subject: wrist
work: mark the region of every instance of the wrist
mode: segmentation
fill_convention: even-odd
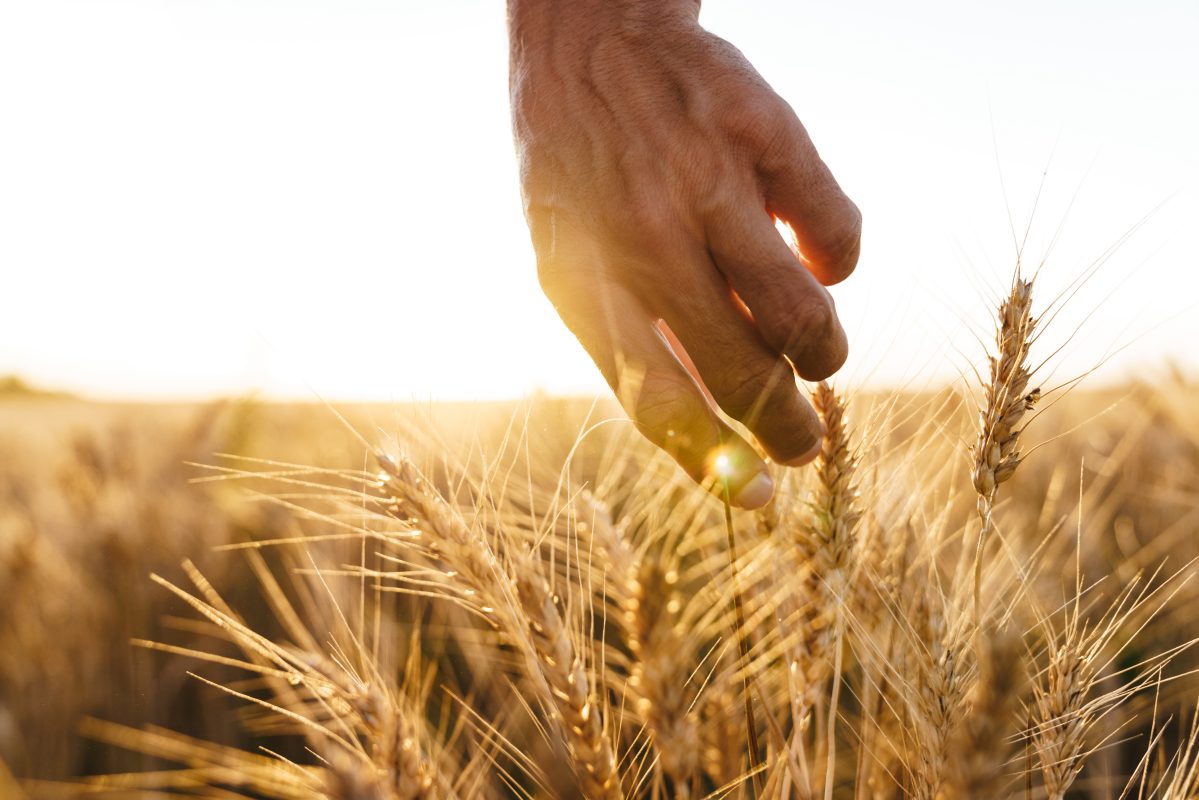
[[[510,48],[513,64],[526,62],[544,55],[555,61],[563,51],[573,51],[607,38],[634,38],[655,33],[669,27],[696,22],[701,0],[508,0],[508,11]]]

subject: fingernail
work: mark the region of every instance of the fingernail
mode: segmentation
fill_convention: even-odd
[[[814,446],[808,451],[800,456],[781,463],[785,466],[792,467],[796,467],[803,466],[813,461],[820,453],[822,446],[822,440],[818,440]]]
[[[734,504],[745,509],[756,509],[765,505],[772,498],[774,487],[774,482],[767,473],[763,472],[758,474],[739,491],[733,499]]]

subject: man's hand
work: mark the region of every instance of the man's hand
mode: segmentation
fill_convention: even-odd
[[[697,0],[510,0],[512,106],[524,196],[542,287],[567,325],[581,341],[642,433],[671,454],[696,481],[712,475],[728,483],[735,504],[752,508],[768,502],[774,485],[759,453],[725,423],[711,402],[747,427],[773,460],[791,466],[808,462],[818,450],[822,424],[796,387],[794,372],[809,380],[823,379],[839,369],[847,354],[846,338],[825,287],[850,275],[859,255],[860,213],[835,182],[791,108],[777,96],[736,49],[699,27]],[[788,222],[795,234],[799,256],[777,231],[772,216]]]

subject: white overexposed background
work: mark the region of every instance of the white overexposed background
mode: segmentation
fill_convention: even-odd
[[[540,295],[519,203],[508,118],[506,37],[503,0],[6,0],[0,4],[0,375],[14,372],[40,384],[111,398],[190,398],[255,391],[279,398],[394,399],[509,397],[532,391],[591,392],[602,386],[594,369]],[[1042,352],[1078,331],[1057,359],[1064,379],[1107,359],[1097,380],[1159,374],[1168,363],[1198,369],[1199,54],[1199,3],[1165,0],[1130,3],[1030,0],[1001,4],[707,0],[701,20],[741,48],[805,121],[817,145],[866,218],[859,272],[834,292],[854,350],[844,375],[856,383],[921,385],[954,377],[980,359],[990,306],[1008,282],[1014,261],[1013,231],[1033,222],[1025,257],[1033,266],[1048,254],[1039,292],[1049,300],[1143,221],[1055,320]]]

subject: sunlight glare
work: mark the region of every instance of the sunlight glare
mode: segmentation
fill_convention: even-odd
[[[722,479],[729,479],[735,472],[735,467],[728,453],[722,450],[718,450],[712,460],[712,469],[713,473]]]
[[[798,256],[800,255],[796,234],[790,224],[778,217],[774,217],[774,222],[776,229],[792,251]]]

